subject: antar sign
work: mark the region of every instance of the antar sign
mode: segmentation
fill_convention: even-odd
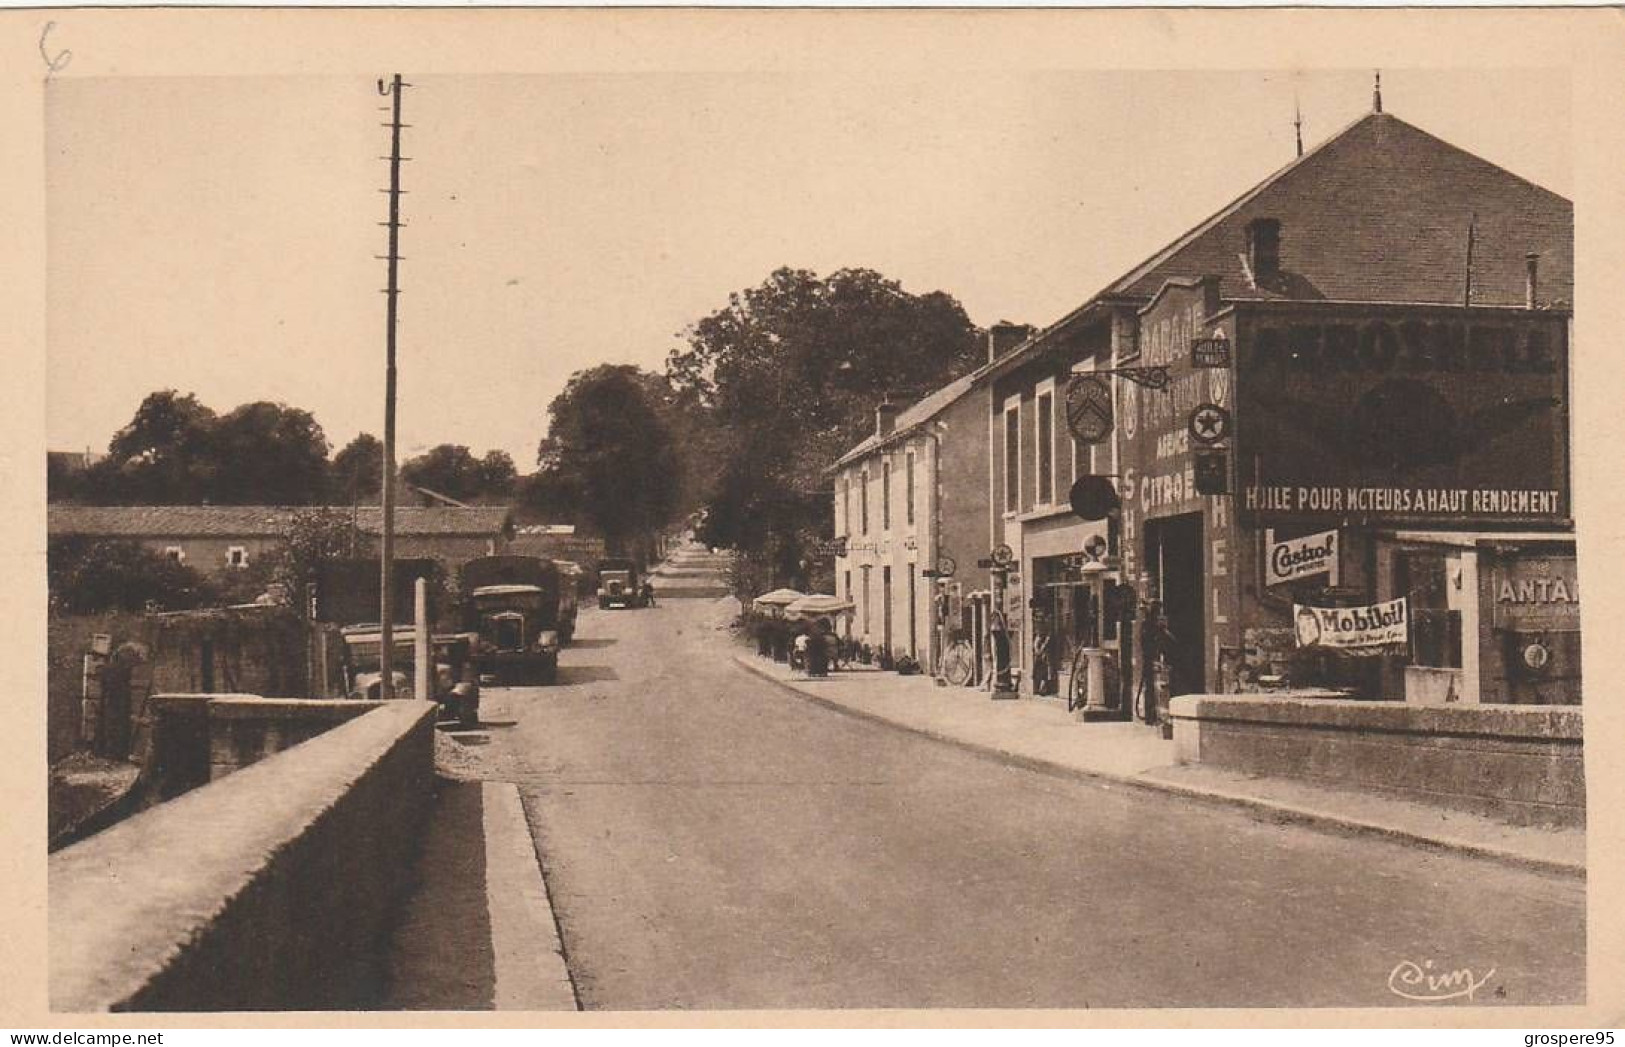
[[[1301,578],[1331,572],[1338,558],[1338,531],[1333,530],[1272,543],[1266,561],[1266,584],[1271,586]]]

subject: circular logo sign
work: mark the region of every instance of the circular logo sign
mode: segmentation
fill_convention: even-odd
[[[991,560],[997,565],[1002,567],[1010,564],[1013,560],[1013,552],[1009,546],[1004,544],[1000,544],[991,551]]]
[[[1092,561],[1098,561],[1106,554],[1108,547],[1107,540],[1103,536],[1096,534],[1089,537],[1084,543],[1083,550],[1086,557]]]
[[[1109,380],[1103,376],[1085,373],[1073,376],[1067,388],[1066,415],[1069,430],[1078,441],[1090,444],[1098,443],[1108,436],[1113,426],[1112,389]]]
[[[953,576],[957,567],[955,560],[951,556],[942,555],[937,562],[936,569],[939,577],[945,578]]]
[[[1531,643],[1523,648],[1522,656],[1526,666],[1533,670],[1540,670],[1545,668],[1550,660],[1550,650],[1541,643]]]
[[[1200,444],[1209,445],[1221,442],[1229,436],[1230,426],[1230,413],[1224,408],[1214,403],[1204,403],[1198,405],[1191,413],[1188,423],[1188,428],[1191,438]]]
[[[1070,504],[1075,514],[1085,520],[1103,520],[1120,506],[1120,500],[1115,486],[1111,479],[1105,476],[1087,475],[1079,478],[1072,486],[1069,496]]]

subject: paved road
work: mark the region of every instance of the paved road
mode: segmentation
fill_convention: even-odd
[[[716,650],[710,601],[670,600],[651,610],[589,612],[563,662],[560,686],[487,692],[487,717],[513,725],[492,730],[491,772],[518,783],[538,842],[576,987],[587,1009],[694,1008],[1032,1007],[1408,1005],[1388,989],[1394,967],[1409,960],[1431,972],[1471,968],[1480,1004],[1584,1001],[1584,886],[1574,881],[1375,839],[1334,836],[1169,797],[1042,775],[810,704],[738,669]]]

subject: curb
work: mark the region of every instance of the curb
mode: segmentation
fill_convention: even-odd
[[[1107,783],[1229,807],[1242,807],[1280,820],[1349,835],[1378,836],[1407,843],[1460,853],[1544,872],[1586,879],[1585,864],[1537,857],[1441,835],[1426,835],[1372,821],[1220,790],[1202,789],[1158,780],[1070,766],[971,741],[928,728],[911,725],[806,691],[750,663],[748,656],[731,655],[736,666],[804,700],[845,715],[933,739],[988,758],[1054,777]]]

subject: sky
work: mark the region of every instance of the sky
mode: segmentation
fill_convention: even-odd
[[[1046,325],[1292,159],[1295,102],[1309,149],[1370,110],[1373,71],[1071,72],[1012,70],[1005,74],[707,73],[421,77],[407,90],[399,341],[399,457],[445,442],[510,452],[522,472],[532,469],[548,406],[574,371],[608,361],[660,369],[686,328],[779,267],[876,269],[916,293],[948,291],[982,327],[1002,319]],[[58,79],[47,87],[47,439],[51,449],[102,451],[149,391],[174,387],[224,413],[244,401],[277,400],[312,411],[336,451],[362,430],[381,435],[383,410],[385,238],[388,132],[374,80],[331,77]],[[1556,192],[1572,197],[1570,82],[1558,70],[1383,70],[1384,110]]]

